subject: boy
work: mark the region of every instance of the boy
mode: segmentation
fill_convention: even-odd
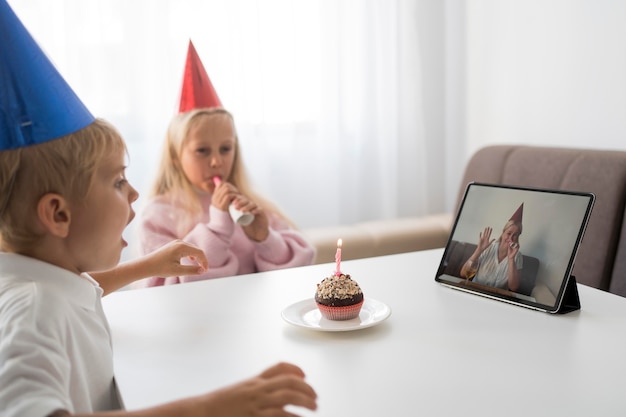
[[[157,268],[163,260],[165,272],[180,273],[179,268],[201,269],[207,266],[201,252],[181,242],[169,244],[153,257],[114,268],[126,243],[121,233],[134,216],[131,206],[138,194],[126,180],[124,172],[125,143],[115,129],[107,122],[93,118],[42,53],[4,0],[0,0],[0,77],[3,81],[0,100],[0,417],[83,416],[227,416],[293,415],[283,409],[288,404],[316,409],[316,396],[298,367],[283,363],[271,367],[256,377],[211,393],[139,411],[123,412],[121,399],[115,385],[109,328],[102,310],[100,297]],[[195,256],[200,266],[180,266],[180,257]],[[106,271],[91,276],[85,271]]]
[[[3,252],[0,256],[0,383],[6,389],[0,390],[0,407],[7,416],[35,416],[62,415],[66,412],[84,412],[119,409],[120,401],[114,384],[112,357],[109,332],[100,304],[101,288],[83,271],[107,269],[115,265],[125,244],[121,236],[124,229],[134,216],[131,204],[138,196],[124,177],[124,143],[111,125],[98,119],[89,126],[62,138],[15,150],[0,152],[0,195],[10,198],[0,216]],[[267,397],[280,396],[275,406],[281,407],[288,402],[314,408],[314,394],[302,379],[301,370],[286,364],[282,364],[242,384],[212,394],[144,411],[148,415],[183,415],[183,410],[198,416],[212,407],[224,407],[228,415],[238,415],[236,407],[243,406],[247,394],[275,386],[278,390]],[[246,404],[247,410],[257,404]],[[58,191],[42,191],[49,187]]]

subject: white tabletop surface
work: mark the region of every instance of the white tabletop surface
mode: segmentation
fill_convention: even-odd
[[[626,299],[578,284],[582,310],[562,315],[551,315],[448,288],[433,281],[443,250],[433,250],[342,262],[342,271],[352,275],[368,297],[383,302],[393,311],[388,319],[372,327],[346,332],[323,332],[295,326],[284,321],[280,313],[293,303],[312,298],[318,282],[333,271],[334,263],[148,289],[120,291],[103,299],[112,332],[117,380],[128,409],[135,409],[211,390],[252,376],[278,361],[289,361],[301,366],[318,394],[318,412],[296,409],[302,416],[429,416],[626,416]]]

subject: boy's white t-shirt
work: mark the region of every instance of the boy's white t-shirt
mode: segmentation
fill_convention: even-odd
[[[72,413],[84,413],[117,409],[121,409],[121,402],[114,382],[112,348],[109,328],[101,304],[102,288],[87,274],[79,275],[36,259],[14,254],[0,253],[0,417],[38,417],[45,416],[58,409],[65,409]]]

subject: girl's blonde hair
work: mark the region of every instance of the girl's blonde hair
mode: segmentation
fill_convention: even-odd
[[[502,233],[504,233],[509,227],[513,226],[517,226],[519,229],[519,235],[523,234],[522,233],[522,223],[517,222],[513,220],[508,220],[506,224],[504,226],[502,230]],[[497,241],[499,241],[501,240],[502,234],[501,234]]]
[[[95,172],[103,158],[114,152],[127,152],[125,144],[120,134],[111,124],[101,119],[96,119],[92,124],[74,133],[40,144],[0,152],[0,249],[4,251],[21,252],[37,243],[44,233],[37,227],[37,205],[41,197],[49,193],[59,194],[71,202],[81,203],[87,195],[91,187]]]
[[[178,230],[182,237],[193,225],[194,220],[200,215],[202,210],[200,200],[197,193],[183,171],[180,162],[180,156],[190,130],[200,118],[220,116],[228,117],[234,126],[234,119],[231,113],[222,108],[202,108],[183,113],[174,116],[168,128],[160,164],[155,182],[151,192],[151,196],[166,196],[171,202],[175,201],[183,207],[188,214],[187,219],[182,219],[182,230]],[[294,223],[282,213],[276,205],[253,190],[243,163],[241,155],[238,135],[235,132],[234,155],[233,165],[230,176],[226,180],[234,185],[242,194],[255,201],[268,213],[274,213],[282,218],[294,228]]]

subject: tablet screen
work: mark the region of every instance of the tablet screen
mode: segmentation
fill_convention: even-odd
[[[455,288],[543,311],[554,312],[558,311],[565,293],[578,248],[583,236],[595,198],[592,193],[542,189],[478,183],[470,183],[467,187],[436,275],[436,281]]]

